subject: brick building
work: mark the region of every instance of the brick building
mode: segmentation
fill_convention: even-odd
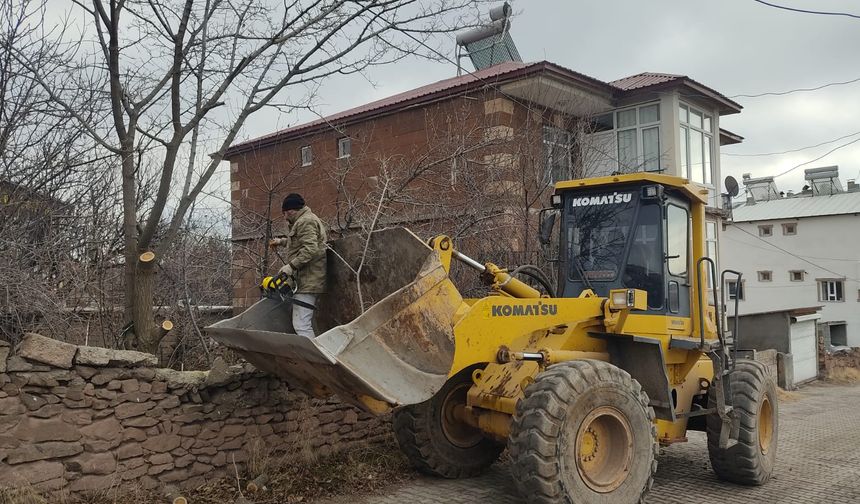
[[[719,128],[719,116],[740,112],[739,104],[686,76],[646,73],[607,83],[548,62],[509,62],[441,81],[232,146],[225,156],[230,161],[234,251],[234,308],[243,309],[258,299],[257,283],[271,258],[265,250],[264,241],[281,233],[280,199],[288,192],[301,192],[315,212],[329,224],[333,235],[367,227],[378,216],[377,227],[403,223],[426,237],[443,231],[458,240],[459,246],[500,262],[515,263],[535,252],[536,214],[546,203],[554,182],[565,179],[644,170],[688,177],[711,188],[713,210],[719,209],[719,145],[740,142],[741,138]],[[710,226],[716,251],[717,226]]]

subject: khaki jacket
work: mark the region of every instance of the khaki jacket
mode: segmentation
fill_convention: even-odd
[[[327,260],[326,248],[327,234],[323,222],[306,206],[298,212],[290,223],[290,230],[288,236],[288,244],[288,264],[292,266],[297,284],[297,293],[317,294],[325,292]]]

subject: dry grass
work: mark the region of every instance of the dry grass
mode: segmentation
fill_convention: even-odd
[[[339,495],[368,493],[389,485],[410,479],[414,476],[405,458],[393,443],[388,445],[355,448],[346,452],[308,462],[295,460],[303,456],[269,457],[267,463],[268,491],[245,497],[257,504],[309,503],[317,499]],[[239,496],[235,478],[222,478],[186,494],[190,502],[197,504],[218,504],[234,502]],[[242,479],[243,491],[245,483],[258,475],[249,470],[247,477]]]
[[[777,387],[777,394],[779,402],[795,402],[800,399],[800,395],[796,392],[791,391],[787,391],[781,388]]]
[[[316,457],[314,462],[303,462],[300,456],[273,456],[264,443],[253,443],[249,449],[248,468],[240,473],[240,484],[247,501],[256,504],[279,504],[310,503],[318,499],[341,495],[369,493],[386,486],[411,479],[415,475],[395,444],[391,442],[383,445],[359,447],[327,457]],[[44,497],[32,488],[0,489],[0,504],[103,504],[156,503],[167,502],[159,490],[149,491],[126,483],[101,491],[72,497],[60,494]],[[183,494],[192,504],[233,504],[241,496],[231,467],[230,474]],[[269,476],[267,491],[248,496],[245,490],[247,482],[264,473]]]
[[[855,384],[860,383],[860,369],[849,367],[837,367],[829,370],[826,375],[826,381],[839,384]]]

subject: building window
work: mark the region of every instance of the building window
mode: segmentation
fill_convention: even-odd
[[[632,172],[641,169],[645,171],[662,171],[660,164],[660,113],[659,102],[639,107],[616,111],[617,143],[619,171],[626,172]]]
[[[758,276],[758,280],[761,282],[771,282],[772,280],[772,271],[759,271],[757,272]]]
[[[794,270],[790,271],[790,281],[795,282],[802,282],[804,279],[804,271],[800,270]]]
[[[338,138],[337,144],[338,152],[338,158],[346,158],[350,157],[351,153],[351,139],[348,137]]]
[[[771,225],[759,225],[758,228],[758,232],[760,237],[771,237],[773,233],[773,226]]]
[[[680,135],[681,176],[696,182],[709,185],[713,184],[713,171],[712,163],[714,142],[713,137],[713,120],[711,116],[690,106],[683,104],[679,108]]]
[[[819,280],[819,301],[839,302],[844,301],[844,281],[835,279],[832,280],[829,279],[825,280]]]
[[[301,147],[301,160],[302,166],[308,166],[312,164],[313,158],[312,147],[309,145]]]
[[[744,287],[745,281],[741,281],[740,285],[736,280],[727,280],[727,287],[728,295],[729,299],[734,300],[736,299],[741,300],[745,299],[745,291]]]
[[[783,234],[786,235],[796,235],[797,231],[797,224],[795,223],[784,223],[783,225],[782,223]]]
[[[565,130],[550,126],[544,126],[543,131],[544,156],[545,166],[545,177],[549,184],[553,184],[559,181],[567,180],[571,178],[571,168],[572,162],[571,158],[572,138],[572,134]]]
[[[716,262],[718,260],[717,247],[717,225],[715,221],[706,221],[706,252],[707,256]],[[709,270],[707,275],[708,281],[708,288],[711,289],[713,285],[710,272]],[[720,267],[717,264],[717,269]]]

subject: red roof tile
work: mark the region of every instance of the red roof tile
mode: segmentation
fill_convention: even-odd
[[[231,146],[230,150],[238,149],[251,143],[260,143],[272,138],[287,135],[292,135],[324,124],[335,123],[359,115],[448,90],[480,80],[491,80],[517,70],[539,65],[539,63],[526,64],[522,62],[506,62],[478,71],[439,81],[349,109],[312,121],[294,126],[238,144]]]
[[[613,81],[608,83],[552,63],[542,61],[533,63],[507,62],[474,72],[443,80],[343,111],[309,122],[287,128],[231,146],[227,152],[228,156],[276,142],[285,137],[295,137],[329,125],[347,120],[353,120],[382,113],[386,109],[400,105],[474,86],[479,81],[491,84],[504,79],[520,77],[535,71],[545,70],[552,71],[568,78],[575,79],[610,92],[614,89],[621,92],[632,91],[674,82],[695,86],[714,98],[725,102],[731,110],[738,111],[742,107],[723,95],[683,75],[645,72]]]
[[[630,90],[642,88],[686,78],[686,76],[681,75],[646,72],[611,81],[610,84],[622,90]]]

